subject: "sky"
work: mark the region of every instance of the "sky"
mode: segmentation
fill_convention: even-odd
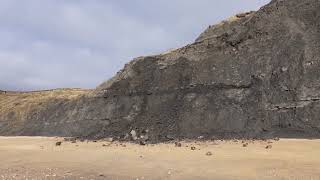
[[[136,57],[160,53],[169,49],[180,47],[193,42],[209,25],[215,24],[235,14],[252,10],[257,10],[262,6],[266,4],[271,0],[146,0],[0,0],[0,89],[22,91],[58,88],[94,88],[104,81],[110,78],[128,62]]]

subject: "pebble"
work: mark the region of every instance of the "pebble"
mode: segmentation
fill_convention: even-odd
[[[137,139],[137,134],[135,130],[132,130],[130,133],[132,137],[133,140],[137,140],[138,138]]]
[[[264,148],[269,149],[273,148],[272,147],[272,145],[268,145]]]
[[[115,140],[111,137],[104,139],[109,142],[113,142]]]
[[[276,141],[278,141],[281,140],[277,137],[273,139]]]
[[[146,142],[144,141],[140,141],[139,144],[144,146],[145,144],[146,146]]]

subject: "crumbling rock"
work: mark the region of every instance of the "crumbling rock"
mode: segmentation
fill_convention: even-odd
[[[103,83],[95,89],[80,95],[75,98],[49,98],[39,106],[23,101],[23,94],[20,101],[13,101],[23,105],[12,105],[8,99],[9,95],[0,93],[0,135],[39,135],[78,136],[86,138],[101,138],[112,137],[119,140],[127,140],[128,136],[139,142],[139,138],[144,141],[156,142],[186,138],[208,137],[227,138],[296,137],[319,137],[320,115],[320,0],[274,0],[256,12],[240,14],[207,29],[192,44],[155,56],[139,57],[129,63],[111,79]],[[28,106],[27,110],[20,111],[19,106]],[[148,134],[142,133],[147,129]]]

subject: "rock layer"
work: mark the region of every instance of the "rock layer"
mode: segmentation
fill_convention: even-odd
[[[72,99],[61,99],[53,98],[42,104],[40,108],[32,108],[27,112],[19,112],[16,107],[6,108],[3,102],[7,94],[0,93],[0,135],[40,135],[79,136],[91,138],[115,137],[129,140],[133,129],[138,139],[157,142],[176,138],[217,137],[231,138],[240,137],[288,136],[293,137],[319,137],[320,128],[320,0],[275,0],[255,12],[239,14],[217,25],[211,26],[198,37],[195,42],[179,49],[155,56],[139,57],[130,62],[114,77],[92,90]],[[21,96],[16,102],[26,103]],[[19,125],[20,121],[26,122]]]

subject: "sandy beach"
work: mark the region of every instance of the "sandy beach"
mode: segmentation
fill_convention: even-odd
[[[243,179],[259,179],[272,180],[276,179],[315,180],[320,179],[320,158],[319,154],[320,144],[320,140],[290,139],[286,139],[263,141],[244,141],[240,140],[228,141],[206,141],[208,142],[181,141],[181,148],[173,143],[158,144],[142,146],[137,144],[105,141],[91,142],[78,142],[65,141],[61,138],[35,137],[0,137],[0,179],[8,180],[11,179],[113,179],[117,180],[128,179],[140,180],[145,179],[218,179],[226,180]],[[55,145],[59,141],[63,143],[59,146]]]

